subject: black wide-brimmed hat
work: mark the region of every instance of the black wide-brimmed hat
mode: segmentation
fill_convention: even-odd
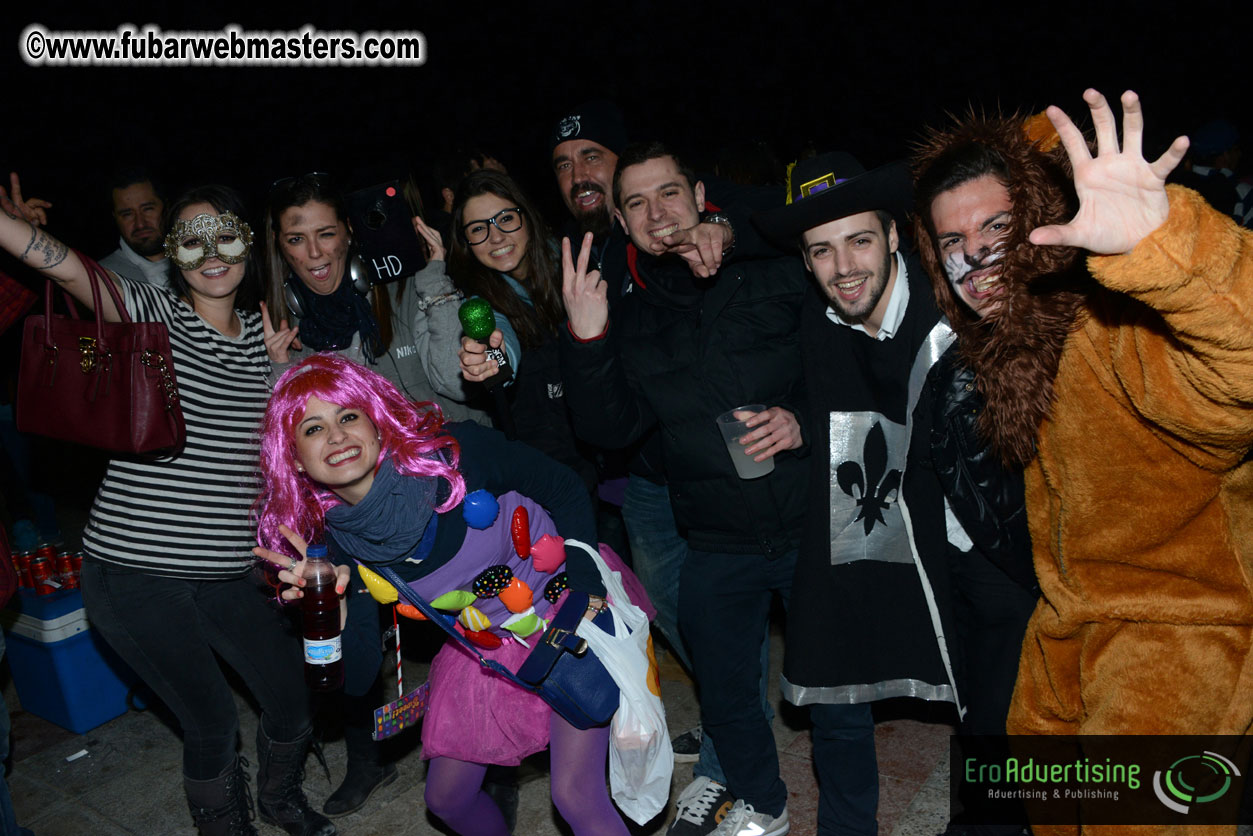
[[[867,211],[885,210],[891,213],[901,228],[912,205],[912,180],[905,162],[897,161],[868,171],[850,154],[843,152],[830,152],[794,163],[789,167],[787,204],[776,209],[755,213],[752,219],[762,233],[776,242],[792,244],[803,232],[833,220]]]

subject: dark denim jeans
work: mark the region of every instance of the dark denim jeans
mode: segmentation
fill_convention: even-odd
[[[310,726],[309,693],[304,682],[301,644],[288,619],[248,578],[220,581],[191,581],[118,570],[89,560],[82,570],[82,590],[89,621],[177,717],[184,733],[184,773],[193,780],[208,780],[221,774],[235,760],[238,722],[233,691],[224,676],[215,653],[239,673],[262,708],[264,730],[272,740],[283,742],[298,739]]]
[[[691,660],[679,630],[678,609],[680,573],[688,552],[687,543],[678,533],[669,498],[668,488],[633,474],[629,479],[622,508],[632,555],[633,570],[644,586],[657,613],[654,625],[670,645],[684,667],[692,672]],[[706,777],[725,785],[726,779],[711,739],[707,734],[702,740],[699,758],[693,770],[694,777]],[[767,699],[769,639],[768,633],[762,642],[761,655],[760,700],[769,723],[775,714]]]
[[[809,707],[813,723],[813,758],[819,781],[818,836],[874,836],[878,833],[877,812],[879,785],[871,704],[814,704]]]
[[[786,788],[779,774],[779,763],[770,720],[763,708],[761,648],[768,635],[768,617],[773,593],[778,593],[787,605],[797,556],[796,550],[774,558],[758,554],[731,554],[689,551],[681,572],[678,601],[680,626],[692,657],[693,670],[698,685],[704,731],[714,745],[731,793],[760,811],[777,816],[786,806]]]

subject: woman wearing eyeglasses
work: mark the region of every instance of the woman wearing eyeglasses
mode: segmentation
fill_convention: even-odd
[[[266,342],[275,367],[272,379],[276,379],[289,364],[312,351],[336,350],[382,374],[413,401],[438,401],[446,419],[488,422],[483,412],[466,406],[457,357],[461,328],[457,315],[460,298],[444,270],[445,249],[439,233],[415,216],[412,223],[428,250],[428,265],[416,274],[385,285],[371,286],[363,276],[355,282],[352,273],[352,233],[342,196],[330,174],[312,173],[278,180],[271,190],[267,217],[268,281],[265,306]],[[437,397],[435,383],[444,395]]]
[[[598,480],[590,457],[575,440],[562,393],[557,336],[566,319],[561,297],[561,274],[559,257],[546,224],[515,182],[505,174],[483,169],[467,176],[456,190],[452,214],[453,241],[449,258],[449,274],[467,297],[480,296],[493,306],[500,336],[492,335],[491,342],[501,341],[516,378],[505,387],[507,416],[494,411],[493,418],[501,427],[511,424],[518,438],[575,470],[592,493]],[[467,381],[484,381],[497,374],[497,364],[484,354],[485,345],[466,338],[462,340],[461,371]]]

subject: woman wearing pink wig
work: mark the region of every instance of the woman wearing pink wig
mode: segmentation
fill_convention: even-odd
[[[515,671],[530,651],[524,639],[541,631],[567,587],[591,594],[590,614],[602,607],[605,591],[592,558],[574,546],[556,551],[550,563],[520,554],[510,531],[515,514],[528,518],[530,544],[546,535],[595,542],[595,521],[588,496],[574,472],[526,446],[473,423],[445,424],[436,405],[410,403],[384,378],[339,356],[323,353],[306,359],[279,378],[262,427],[263,494],[258,501],[258,556],[280,565],[280,579],[295,586],[284,597],[299,598],[305,543],[324,540],[344,582],[351,562],[389,566],[425,599],[463,597],[460,621],[484,655]],[[578,836],[628,833],[608,797],[604,782],[608,727],[578,730],[559,717],[541,699],[483,668],[476,657],[449,641],[431,663],[430,700],[423,726],[424,757],[431,760],[424,794],[428,808],[462,836],[508,836],[501,812],[480,786],[488,764],[516,765],[529,754],[551,747],[553,803]],[[377,607],[357,604],[361,596],[349,595],[343,639],[346,689],[376,677],[381,663]],[[531,597],[502,602],[505,585]]]

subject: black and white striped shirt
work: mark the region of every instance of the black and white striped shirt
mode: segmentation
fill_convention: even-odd
[[[160,288],[122,280],[125,303],[135,321],[164,322],[168,327],[178,388],[187,431],[185,448],[174,458],[121,458],[111,461],[96,498],[82,540],[91,559],[153,574],[191,579],[221,579],[241,576],[250,569],[255,539],[248,512],[258,493],[259,440],[257,432],[269,395],[266,378],[269,367],[259,312],[238,312],[243,328],[238,339],[227,338],[197,316],[189,306]]]

